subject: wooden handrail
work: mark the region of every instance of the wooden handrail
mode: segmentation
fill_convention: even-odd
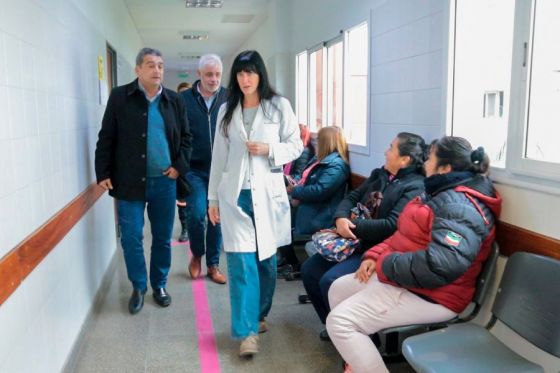
[[[92,183],[79,195],[44,224],[26,238],[0,260],[0,304],[1,306],[19,286],[22,282],[49,253],[58,244],[99,198],[105,191],[94,183]]]

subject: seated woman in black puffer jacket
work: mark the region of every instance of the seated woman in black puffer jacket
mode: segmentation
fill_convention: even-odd
[[[312,303],[323,325],[329,312],[328,291],[331,285],[337,278],[356,271],[360,265],[363,252],[374,245],[381,242],[394,233],[397,227],[396,223],[400,213],[409,201],[424,191],[424,178],[423,163],[427,156],[427,146],[422,138],[415,134],[403,132],[398,134],[385,152],[385,164],[380,168],[374,169],[368,179],[360,186],[351,192],[342,200],[334,214],[334,220],[336,227],[336,233],[342,237],[360,240],[360,247],[347,259],[339,263],[326,260],[319,254],[314,254],[302,265],[301,274],[308,297]],[[351,213],[358,203],[367,205],[373,194],[380,195],[382,199],[376,210],[376,217],[367,220],[354,218]],[[321,334],[322,339],[328,338],[324,330]]]

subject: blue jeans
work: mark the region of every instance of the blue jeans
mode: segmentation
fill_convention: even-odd
[[[206,253],[206,263],[208,267],[214,266],[219,264],[219,258],[222,245],[222,238],[220,225],[207,224],[207,215],[208,203],[207,198],[209,177],[208,173],[197,170],[193,170],[188,172],[186,177],[192,189],[191,193],[186,199],[187,204],[186,209],[186,213],[187,227],[191,251],[194,256],[201,257]]]
[[[355,253],[344,261],[339,263],[325,260],[320,254],[316,253],[305,261],[301,268],[301,274],[304,286],[309,299],[313,305],[322,323],[325,324],[327,316],[330,311],[328,300],[328,292],[333,282],[340,277],[355,272],[359,267],[361,263],[361,254]]]
[[[118,220],[121,230],[121,243],[123,248],[128,277],[135,289],[142,290],[147,289],[147,273],[144,253],[143,240],[144,212],[146,205],[151,228],[152,240],[150,263],[150,283],[153,289],[165,287],[171,262],[171,239],[175,214],[176,181],[165,176],[146,179],[146,196],[144,201],[135,201],[117,200]]]
[[[228,265],[228,273],[230,292],[231,316],[232,324],[231,328],[233,339],[243,339],[248,336],[258,334],[259,321],[264,319],[268,314],[271,308],[276,282],[276,255],[261,261],[258,259],[258,247],[257,252],[239,253],[225,253]],[[249,190],[242,190],[238,200],[238,206],[254,220],[251,194]]]

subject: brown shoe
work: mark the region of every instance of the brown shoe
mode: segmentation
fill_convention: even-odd
[[[201,276],[201,257],[199,257],[193,256],[190,262],[188,267],[188,271],[192,279],[195,279]]]
[[[212,266],[208,268],[207,275],[213,282],[220,284],[225,284],[226,282],[226,278],[221,272],[218,266],[216,265],[217,266]]]
[[[260,321],[259,320],[259,324],[258,333],[264,333],[268,331],[268,327],[266,322],[264,319]]]

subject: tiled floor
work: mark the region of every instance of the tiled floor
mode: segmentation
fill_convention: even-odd
[[[126,273],[122,256],[119,249],[116,268],[107,291],[96,305],[91,319],[86,325],[80,342],[66,368],[66,372],[200,372],[200,367],[191,283],[186,275],[187,255],[187,244],[173,247],[173,260],[167,288],[174,300],[169,308],[161,308],[154,303],[150,290],[146,295],[145,306],[139,314],[132,316],[128,313],[127,304],[131,289]],[[215,334],[221,372],[291,372],[341,372],[341,359],[331,343],[319,341],[318,334],[323,327],[315,315],[311,305],[298,305],[297,296],[303,289],[300,281],[288,282],[279,279],[271,313],[267,321],[270,331],[260,335],[260,353],[250,360],[238,358],[238,342],[230,339],[228,287],[205,281]],[[413,371],[404,362],[390,365],[391,372],[407,373]],[[225,257],[220,267],[225,271]]]

